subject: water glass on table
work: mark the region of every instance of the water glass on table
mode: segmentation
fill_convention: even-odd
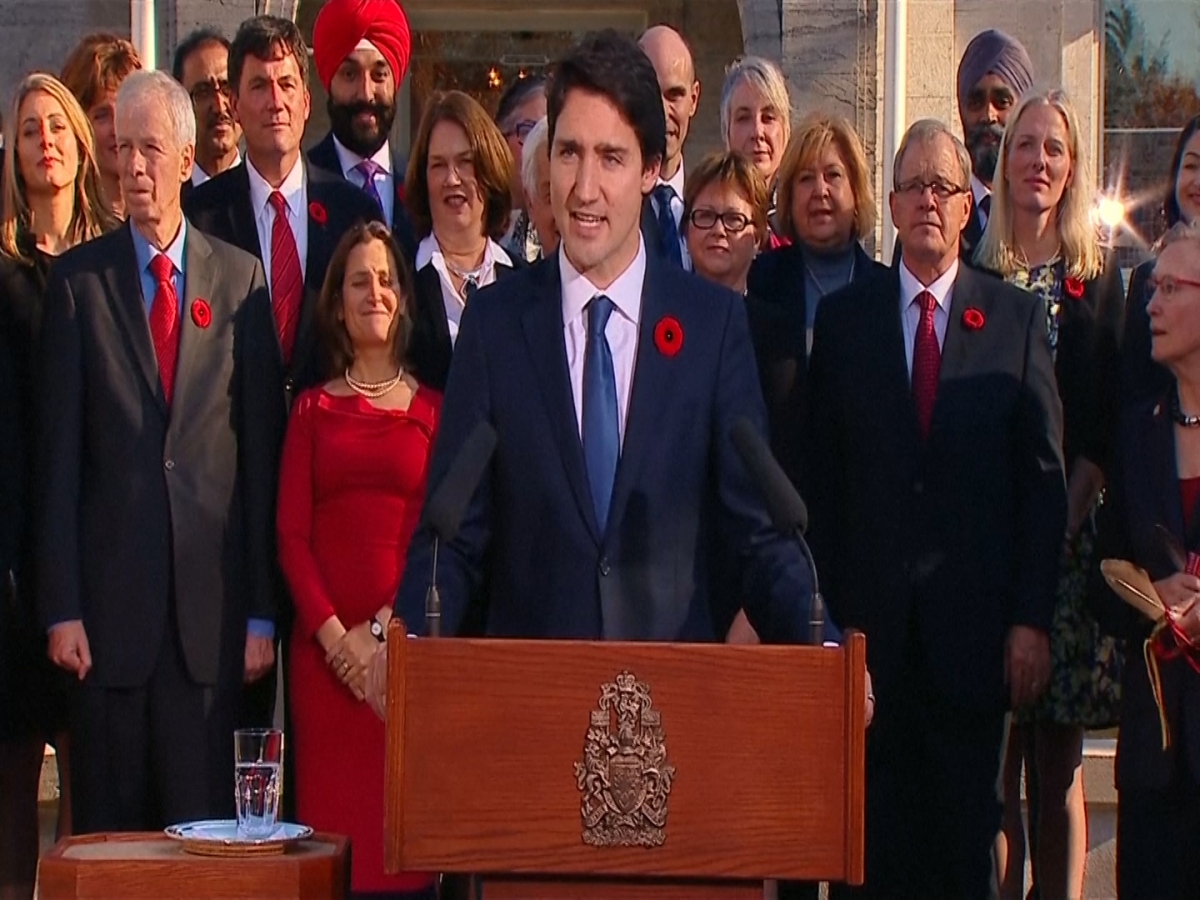
[[[276,829],[280,790],[280,771],[283,743],[283,732],[277,729],[240,729],[235,731],[235,789],[238,839],[259,840],[269,837]]]

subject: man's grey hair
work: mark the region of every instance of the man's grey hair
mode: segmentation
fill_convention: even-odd
[[[1152,251],[1155,258],[1159,257],[1165,248],[1174,244],[1185,242],[1194,242],[1200,245],[1200,223],[1194,223],[1181,220],[1170,228],[1153,246]]]
[[[525,140],[523,147],[521,173],[521,182],[527,196],[532,197],[536,196],[539,190],[538,177],[538,163],[540,159],[548,160],[549,155],[548,138],[548,121],[546,117],[542,117],[530,131]]]
[[[182,86],[165,72],[153,70],[140,70],[129,74],[118,90],[116,101],[118,113],[124,108],[141,106],[145,104],[156,104],[165,109],[172,126],[173,136],[180,149],[189,145],[194,146],[196,142],[196,120],[191,98]]]
[[[956,186],[965,190],[969,189],[972,170],[971,157],[963,142],[953,133],[947,125],[936,119],[921,119],[910,126],[902,140],[893,164],[893,186],[900,184],[900,174],[904,157],[912,144],[928,145],[937,139],[938,135],[943,135],[951,141],[955,151],[961,175]]]

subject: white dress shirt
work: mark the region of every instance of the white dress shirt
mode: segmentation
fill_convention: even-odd
[[[619,438],[622,444],[625,436],[632,382],[636,360],[646,262],[644,242],[639,239],[639,248],[634,260],[622,274],[605,290],[598,289],[572,265],[561,246],[559,250],[565,346],[571,386],[580,434],[582,440],[584,368],[588,337],[588,315],[586,307],[595,296],[602,294],[612,301],[614,308],[604,329],[613,362],[619,421]]]
[[[197,162],[193,167],[193,174],[190,180],[195,188],[210,180],[212,176],[207,173]],[[235,151],[235,158],[230,168],[241,163],[242,159],[240,151]]]
[[[982,226],[986,228],[989,216],[983,210],[982,202],[985,197],[991,196],[991,190],[980,180],[972,173],[970,181],[970,186],[974,205],[974,209],[977,213]]]
[[[911,380],[915,342],[922,308],[915,302],[919,293],[926,291],[932,293],[938,303],[934,311],[934,326],[939,348],[944,348],[952,301],[953,287],[958,271],[959,263],[956,257],[949,269],[934,282],[927,286],[923,285],[902,261],[900,267],[900,311],[902,323],[908,372]]]
[[[283,196],[287,206],[287,219],[296,243],[302,278],[306,278],[307,269],[308,229],[308,210],[305,168],[299,156],[295,164],[278,189]],[[252,162],[247,158],[246,165],[249,178],[251,205],[254,215],[264,272],[269,285],[271,274],[271,257],[272,233],[276,212],[269,199],[274,190],[255,168]]]
[[[415,263],[417,271],[432,263],[438,273],[452,346],[455,344],[466,302],[462,295],[455,288],[445,258],[435,237],[432,233],[422,240],[418,246]],[[497,262],[513,267],[513,263],[507,252],[489,237],[485,246],[484,256],[477,285],[480,289],[496,281],[495,267]]]
[[[374,177],[375,187],[381,201],[384,221],[390,225],[393,221],[396,188],[392,170],[392,162],[389,142],[385,141],[382,147],[370,158],[380,169]],[[364,158],[345,148],[334,135],[333,141],[344,178],[352,184],[365,190],[365,183],[361,172],[355,171],[355,167],[365,160]]]
[[[681,257],[685,270],[692,271],[692,264],[687,246],[683,221],[684,203],[685,168],[681,158],[679,167],[674,177],[668,180],[658,178],[655,187],[661,184],[667,184],[673,189],[674,195],[671,201],[671,212],[676,224],[681,247]],[[651,202],[656,214],[659,212],[657,202],[652,195]]]

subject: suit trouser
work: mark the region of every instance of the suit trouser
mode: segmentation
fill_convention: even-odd
[[[1188,769],[1188,755],[1182,743],[1184,736],[1182,728],[1172,727],[1172,738],[1181,741],[1176,749],[1177,773],[1171,784],[1162,789],[1122,788],[1118,795],[1117,846],[1117,874],[1118,896],[1123,900],[1194,900],[1200,896],[1200,785]]]
[[[74,687],[71,705],[70,726],[74,828],[76,832],[155,830],[171,824],[205,818],[232,818],[234,814],[233,732],[237,715],[240,680],[217,686],[197,685],[186,671],[173,618],[165,633],[154,670],[145,685],[133,688],[98,687],[90,678]]]
[[[939,695],[918,650],[908,651],[901,676],[883,691],[876,687],[877,707],[867,738],[866,771],[866,878],[862,889],[835,888],[833,897],[880,898],[903,900],[987,900],[995,885],[993,846],[1001,827],[1002,803],[1000,777],[1007,732],[1007,716],[1003,710],[981,711],[953,707]],[[908,648],[918,647],[917,640],[908,640]]]

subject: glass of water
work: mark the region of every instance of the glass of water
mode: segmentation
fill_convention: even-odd
[[[237,814],[237,829],[239,839],[257,840],[267,838],[275,831],[279,803],[283,732],[276,729],[240,729],[235,731],[235,791]]]

